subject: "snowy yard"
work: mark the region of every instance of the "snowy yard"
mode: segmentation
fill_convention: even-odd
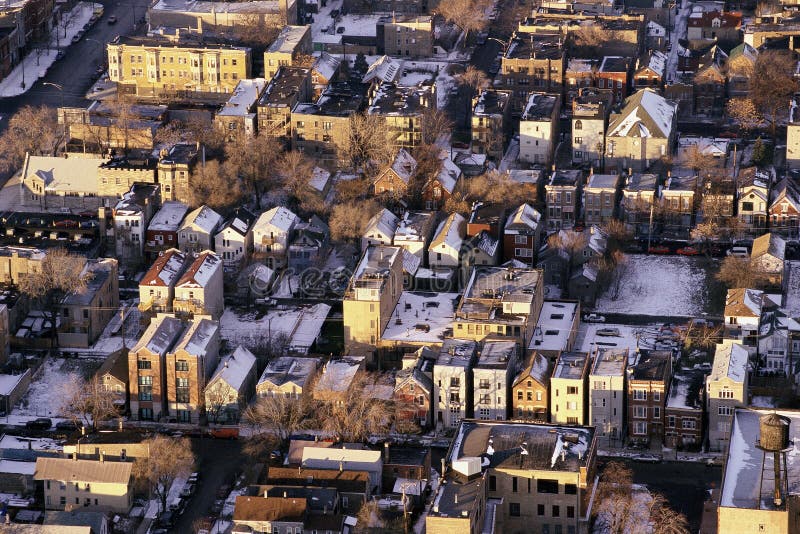
[[[18,405],[11,410],[10,423],[20,423],[36,417],[58,417],[61,413],[71,391],[78,377],[85,377],[91,374],[100,363],[83,360],[52,359],[47,358],[35,375],[27,392]]]
[[[610,289],[597,300],[595,308],[600,312],[658,316],[697,316],[705,311],[708,304],[706,290],[709,274],[701,264],[702,259],[673,256],[628,255],[628,265],[622,279],[618,296],[615,300]]]

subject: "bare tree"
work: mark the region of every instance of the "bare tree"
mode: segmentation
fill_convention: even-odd
[[[488,22],[486,10],[489,5],[488,0],[442,0],[438,6],[438,13],[443,16],[446,20],[453,23],[466,33],[465,42],[471,32],[477,32],[486,28]]]
[[[331,238],[335,241],[354,241],[360,239],[371,217],[380,210],[380,205],[373,199],[367,199],[368,200],[346,202],[338,204],[333,207],[329,221],[329,226],[331,234]]]
[[[433,145],[441,136],[452,132],[453,126],[452,122],[444,111],[436,109],[427,108],[423,113],[421,126],[422,130],[422,143],[426,145]]]
[[[25,106],[10,118],[7,128],[0,138],[0,171],[8,172],[15,171],[21,167],[25,159],[26,154],[37,155],[52,154],[56,147],[59,129],[55,111],[51,108],[45,106],[37,107]]]
[[[56,33],[57,42],[57,46],[60,46],[60,39],[62,38],[66,39],[67,35],[67,31],[69,27],[76,19],[78,11],[69,9],[71,10],[61,10],[59,17],[58,24],[58,29],[63,30],[63,37],[61,36],[61,32],[57,30]]]
[[[357,522],[354,530],[355,534],[406,534],[410,529],[404,523],[405,520],[403,516],[392,518],[385,517],[384,513],[378,505],[378,501],[373,499],[364,502],[357,515]]]
[[[190,176],[190,199],[193,207],[206,205],[215,210],[224,212],[240,204],[243,194],[241,183],[239,178],[230,164],[226,162],[222,163],[216,160],[207,160],[196,165]]]
[[[735,121],[741,129],[747,132],[755,130],[764,124],[764,118],[759,111],[753,99],[746,97],[736,97],[730,99],[726,106],[727,115]]]
[[[633,237],[631,231],[623,222],[616,219],[611,219],[602,225],[601,229],[607,238],[607,254],[612,254],[617,251],[624,250],[625,246],[630,243]]]
[[[245,193],[254,196],[257,208],[261,210],[262,196],[269,190],[278,185],[277,164],[282,150],[279,143],[276,139],[262,135],[248,138],[240,142],[228,143],[225,147],[228,162],[242,181]]]
[[[134,463],[133,468],[134,477],[159,498],[161,505],[161,510],[166,510],[168,493],[173,482],[179,477],[188,476],[192,471],[195,461],[189,438],[175,438],[156,435],[144,441],[149,447],[149,455],[137,458]]]
[[[756,59],[753,76],[750,81],[750,88],[753,101],[755,105],[770,125],[773,139],[775,138],[778,123],[788,114],[788,110],[790,98],[798,89],[798,84],[794,77],[796,62],[793,57],[793,52],[788,50],[764,50]]]
[[[205,403],[205,412],[208,419],[212,424],[219,424],[225,412],[226,407],[233,402],[234,404],[238,399],[232,398],[231,389],[223,380],[218,380],[205,389],[204,395]]]
[[[272,396],[261,397],[245,410],[243,418],[246,424],[256,433],[268,433],[278,438],[279,442],[284,443],[294,432],[308,427],[311,419],[311,412],[306,394],[298,398],[287,397],[282,393],[277,393]]]
[[[392,160],[395,154],[396,139],[387,126],[385,118],[379,115],[362,113],[357,113],[350,116],[348,129],[345,136],[336,136],[336,147],[339,159],[355,170],[361,170],[369,175]]]
[[[36,302],[49,323],[53,345],[57,347],[56,320],[64,298],[69,294],[83,292],[86,287],[87,277],[83,272],[86,261],[85,257],[70,253],[63,249],[52,249],[47,252],[43,261],[39,264],[37,269],[28,273],[21,279],[19,284],[21,292]]]
[[[763,281],[758,274],[753,268],[748,258],[741,258],[734,256],[727,256],[722,262],[715,278],[730,288],[753,288],[763,286]]]
[[[359,372],[344,395],[334,395],[329,399],[325,398],[317,403],[316,413],[323,429],[332,432],[345,441],[352,442],[358,442],[363,441],[371,435],[387,432],[391,426],[394,411],[391,407],[390,402],[379,399],[368,391],[380,386],[386,382],[386,378],[379,373]],[[314,395],[320,398],[318,387]]]
[[[88,380],[83,380],[76,375],[69,382],[68,400],[63,407],[63,415],[76,423],[76,424],[95,431],[102,422],[112,419],[118,415],[115,402],[119,396],[105,387],[96,375]]]
[[[548,247],[564,252],[569,256],[567,274],[571,273],[575,255],[586,247],[588,242],[588,238],[584,232],[577,232],[570,230],[562,230],[549,236],[547,240]]]
[[[242,43],[253,47],[258,50],[264,49],[270,45],[276,38],[280,32],[282,26],[267,20],[264,14],[260,13],[252,13],[239,17],[233,32],[234,38]]]
[[[279,162],[279,174],[284,188],[288,194],[293,206],[303,212],[320,214],[325,211],[324,201],[319,192],[312,187],[310,182],[314,171],[314,163],[300,151],[289,151],[283,154]]]
[[[510,178],[508,174],[493,170],[487,173],[473,178],[468,181],[466,186],[467,198],[470,202],[479,201],[508,204],[514,204],[519,197],[518,186]]]

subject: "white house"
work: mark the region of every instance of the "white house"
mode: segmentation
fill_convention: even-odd
[[[139,264],[144,258],[145,233],[150,220],[158,208],[160,190],[158,184],[149,184],[135,183],[112,210],[116,256],[121,264],[130,263]]]
[[[478,359],[473,369],[473,390],[474,412],[475,418],[485,420],[507,420],[511,406],[511,387],[515,376],[519,369],[518,347],[516,341],[491,341],[485,343]]]
[[[440,223],[430,244],[428,250],[428,261],[431,268],[459,268],[460,255],[466,232],[466,221],[464,217],[457,213],[453,213],[446,219]]]
[[[724,314],[726,328],[730,331],[729,335],[741,338],[757,335],[762,312],[764,295],[763,291],[744,288],[732,288],[727,291]]]
[[[237,267],[253,249],[253,228],[256,218],[254,214],[245,208],[241,207],[236,209],[234,213],[221,227],[214,237],[215,251],[222,259],[225,267]]]
[[[520,149],[519,154],[519,160],[528,163],[549,164],[552,158],[558,127],[558,120],[560,96],[542,93],[531,93],[521,117],[519,125],[520,129],[519,138]]]
[[[382,452],[365,449],[324,448],[320,447],[307,446],[303,448],[301,465],[308,469],[324,469],[344,471],[366,471],[369,475],[370,485],[373,490],[377,490],[380,486],[383,466],[382,457]]]
[[[595,427],[599,442],[605,446],[619,444],[624,435],[626,385],[625,380],[628,353],[628,349],[618,349],[600,348],[596,352],[589,376],[589,425]]]
[[[256,374],[256,357],[244,347],[240,346],[232,354],[222,359],[205,389],[205,400],[206,412],[213,423],[238,423],[241,413],[254,393]]]
[[[213,238],[217,228],[222,223],[222,217],[209,207],[204,205],[193,210],[187,214],[178,231],[178,245],[179,249],[185,252],[199,252],[203,250],[212,250],[214,243]]]
[[[224,310],[223,289],[223,268],[220,258],[211,251],[205,251],[197,256],[175,286],[175,294],[173,302],[173,308],[176,313],[184,313],[192,315],[208,315],[218,321]]]
[[[388,209],[384,208],[373,216],[368,223],[361,240],[361,248],[363,253],[370,245],[375,245],[380,244],[391,245],[400,222],[399,218],[392,213]]]
[[[161,253],[156,259],[150,268],[139,282],[139,307],[141,311],[162,312],[171,312],[175,292],[175,286],[181,276],[188,265],[187,255],[174,248]]]
[[[315,358],[288,356],[282,356],[273,359],[268,363],[261,376],[256,387],[257,394],[262,397],[269,396],[286,396],[297,399],[307,392],[306,387],[316,374],[321,364],[321,358]]]
[[[735,408],[746,406],[748,402],[748,370],[749,352],[744,346],[732,340],[726,340],[716,347],[711,374],[706,379],[706,399],[709,422],[708,427],[709,446],[711,450],[724,451],[728,442],[732,418]]]
[[[462,419],[472,416],[472,407],[470,403],[472,392],[472,372],[477,352],[477,342],[470,340],[462,340],[450,338],[444,340],[443,344],[433,370],[434,396],[432,400],[432,405],[435,412],[435,425],[444,428],[456,428]]]
[[[293,212],[284,207],[275,207],[260,215],[253,227],[253,243],[255,252],[266,256],[267,266],[274,269],[285,265],[287,260],[287,249],[291,234],[300,220]]]

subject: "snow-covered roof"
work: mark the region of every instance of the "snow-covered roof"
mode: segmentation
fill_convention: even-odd
[[[590,376],[623,376],[628,362],[628,348],[617,348],[603,347],[598,348],[591,365]]]
[[[155,354],[164,354],[169,351],[178,339],[184,328],[182,323],[179,319],[169,316],[158,316],[153,319],[148,327],[131,350],[131,352],[137,352],[141,349],[145,348]]]
[[[261,376],[258,383],[268,383],[278,387],[291,382],[302,389],[306,382],[316,369],[321,365],[321,358],[305,358],[289,356],[281,356],[270,361]]]
[[[320,377],[317,383],[315,391],[321,391],[344,392],[349,388],[356,375],[363,367],[365,358],[362,356],[346,356],[340,359],[329,361],[324,367]]]
[[[659,51],[653,51],[650,55],[647,62],[645,66],[652,70],[654,72],[663,77],[665,75],[668,59],[667,55]]]
[[[150,268],[143,277],[140,282],[140,286],[173,286],[183,271],[186,259],[186,255],[180,251],[174,248],[160,253]]]
[[[35,175],[43,180],[46,191],[62,193],[98,194],[98,173],[100,166],[107,160],[98,158],[42,156],[31,156],[26,158],[23,170],[23,182]]]
[[[298,48],[306,34],[310,32],[310,27],[306,25],[301,26],[291,25],[285,25],[278,35],[268,48],[267,53],[275,53],[292,54]]]
[[[437,178],[442,187],[449,193],[452,193],[461,175],[461,170],[450,158],[446,151],[441,151],[440,158],[442,164],[439,172]]]
[[[385,236],[393,237],[398,226],[399,222],[399,218],[386,208],[384,208],[373,216],[368,223],[364,232],[364,236],[368,237],[378,232]]]
[[[728,341],[717,345],[715,351],[712,371],[708,378],[709,381],[716,381],[725,378],[727,378],[735,382],[743,382],[746,377],[748,364],[749,354],[748,350],[741,344]]]
[[[219,330],[219,323],[210,319],[195,317],[184,332],[182,337],[176,344],[172,352],[183,350],[189,354],[198,356],[202,355],[213,356],[208,354],[211,344]]]
[[[362,83],[369,83],[375,80],[386,82],[395,82],[403,70],[403,61],[401,60],[384,55],[371,64],[362,79]]]
[[[526,203],[521,205],[513,212],[508,217],[505,228],[504,233],[513,235],[525,231],[535,231],[541,220],[541,214],[529,204]]]
[[[237,391],[241,389],[256,363],[256,357],[248,350],[242,346],[238,346],[232,355],[222,358],[214,374],[209,382],[209,386],[219,380],[221,380],[228,384],[231,388]]]
[[[200,288],[206,287],[212,277],[218,269],[223,268],[219,256],[210,251],[204,251],[198,255],[177,283],[176,287],[189,288],[193,287]]]
[[[307,353],[317,338],[331,308],[328,304],[320,303],[313,306],[300,306],[283,309],[272,308],[266,314],[226,307],[220,319],[221,329],[221,337],[230,343],[237,344],[249,336],[271,333],[273,337],[280,335],[286,336],[289,340],[289,350],[293,353],[302,354]]]
[[[665,27],[653,21],[649,21],[647,25],[647,35],[650,37],[666,37],[666,31]]]
[[[586,352],[563,352],[559,354],[555,367],[553,371],[552,378],[570,380],[578,380],[583,378],[589,356]]]
[[[579,304],[573,301],[544,301],[535,330],[528,348],[532,350],[546,350],[550,351],[569,350],[568,345]]]
[[[327,80],[331,80],[339,68],[342,59],[327,52],[322,52],[320,56],[313,62],[312,69],[315,71],[321,76]]]
[[[792,411],[758,410],[741,408],[735,410],[731,427],[731,432],[720,495],[719,506],[723,508],[738,508],[768,510],[776,510],[773,497],[775,489],[772,476],[767,477],[764,473],[773,473],[773,454],[764,454],[763,449],[758,448],[758,441],[761,437],[760,419],[771,414],[788,418],[789,449],[785,455],[781,455],[786,461],[786,472],[788,472],[788,491],[790,495],[800,495],[800,477],[795,476],[800,470],[798,448],[800,441],[800,413]],[[788,496],[783,495],[784,505]]]
[[[381,337],[382,340],[419,343],[438,344],[444,340],[446,333],[452,326],[454,315],[455,303],[459,295],[455,293],[430,293],[403,291]]]
[[[255,215],[246,208],[240,207],[235,210],[233,216],[225,222],[220,230],[220,232],[229,228],[240,234],[242,236],[246,236],[249,230],[256,219]]]
[[[702,406],[701,393],[704,388],[705,371],[701,369],[682,369],[675,372],[672,378],[666,405],[667,409],[698,410],[702,410]]]
[[[243,79],[238,82],[231,96],[220,111],[219,111],[216,116],[231,117],[251,115],[251,111],[254,105],[267,84],[267,80],[263,78],[255,78],[253,79]]]
[[[676,104],[672,103],[650,89],[642,89],[627,99],[625,106],[619,114],[614,114],[611,119],[607,135],[614,137],[655,137],[668,138],[671,132],[677,108]]]
[[[418,256],[408,251],[407,249],[403,248],[402,252],[403,256],[402,260],[404,272],[414,276],[417,272],[421,263],[421,258]]]
[[[407,184],[408,184],[411,178],[415,172],[417,167],[417,162],[409,152],[402,148],[398,152],[391,166],[391,168],[400,179]]]
[[[222,221],[222,216],[206,205],[199,207],[187,214],[179,230],[179,231],[194,230],[198,230],[210,235],[215,231]]]
[[[270,226],[287,233],[291,231],[295,225],[299,222],[299,218],[290,210],[282,206],[277,206],[261,214],[254,225],[254,231],[264,231]]]
[[[180,227],[181,222],[189,208],[184,203],[176,201],[168,201],[163,203],[161,207],[150,222],[147,230],[154,231],[177,231]]]
[[[771,232],[760,236],[755,239],[752,246],[751,258],[755,259],[763,255],[768,254],[778,259],[783,260],[785,257],[785,248],[786,242],[780,235]]]
[[[537,352],[534,352],[531,358],[531,363],[523,370],[518,374],[513,383],[514,386],[530,377],[542,385],[547,386],[550,374],[550,366],[549,359],[543,355]]]
[[[763,291],[746,288],[732,288],[727,291],[724,314],[727,317],[753,317],[760,318],[763,304]]]
[[[495,255],[500,240],[488,232],[484,230],[471,239],[471,242],[475,247],[491,257]]]
[[[679,149],[683,150],[688,148],[694,146],[701,155],[721,158],[726,156],[728,152],[728,148],[730,144],[730,140],[725,138],[718,138],[691,136],[682,136],[679,140]]]
[[[440,223],[430,244],[429,250],[433,251],[435,248],[444,244],[454,249],[459,250],[463,241],[465,236],[466,222],[465,218],[461,215],[457,213],[453,213],[446,219]],[[800,268],[797,269],[800,273]]]
[[[317,166],[315,166],[312,172],[312,174],[309,180],[309,185],[317,191],[321,193],[325,191],[330,181],[331,173],[327,170]]]
[[[9,396],[13,391],[16,387],[19,382],[25,375],[25,373],[15,375],[7,374],[0,374],[0,395],[5,396]]]

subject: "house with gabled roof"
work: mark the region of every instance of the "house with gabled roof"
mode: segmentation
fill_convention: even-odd
[[[316,358],[285,356],[281,356],[270,361],[267,365],[258,381],[256,388],[257,395],[261,397],[274,396],[285,396],[296,399],[309,392],[307,387],[315,377],[321,365],[321,358]]]
[[[742,224],[744,230],[758,230],[766,228],[767,223],[769,200],[769,176],[755,167],[741,169],[738,181],[738,206],[737,215]]]
[[[727,72],[727,86],[729,97],[738,97],[747,96],[750,91],[750,80],[753,75],[755,67],[755,63],[758,56],[758,50],[746,43],[742,43],[730,51],[726,64]]]
[[[219,322],[210,319],[195,317],[187,326],[178,340],[165,356],[165,366],[164,385],[167,414],[174,417],[180,422],[197,424],[205,408],[204,386],[208,384],[219,358]]]
[[[202,250],[213,250],[214,236],[218,227],[222,222],[222,216],[207,206],[203,205],[188,213],[184,219],[178,231],[178,248],[184,252],[198,252]]]
[[[730,430],[733,413],[737,407],[743,407],[749,404],[749,360],[750,354],[747,348],[734,340],[724,340],[724,342],[716,345],[712,370],[705,380],[705,397],[708,416],[708,435],[709,449],[717,451],[725,451],[730,437]]]
[[[463,178],[463,174],[459,166],[454,163],[446,151],[442,151],[439,155],[441,166],[438,173],[430,177],[424,185],[421,194],[426,210],[438,210],[442,208],[444,204],[451,196]]]
[[[178,246],[178,232],[181,226],[181,223],[189,208],[183,203],[175,201],[167,201],[162,203],[161,207],[151,220],[147,228],[145,235],[145,244],[144,251],[151,258],[157,256],[159,252]]]
[[[208,250],[196,256],[194,260],[175,285],[175,295],[173,301],[173,310],[177,313],[192,315],[208,315],[218,320],[224,310],[223,291],[223,266],[219,256]]]
[[[239,346],[233,353],[221,359],[215,371],[204,389],[206,413],[211,423],[226,424],[237,424],[243,411],[254,394],[255,390],[256,370],[256,357],[246,348]]]
[[[512,418],[524,420],[544,422],[548,421],[551,366],[549,358],[538,352],[534,351],[526,362],[525,367],[515,378],[512,384]]]
[[[383,208],[371,218],[366,227],[361,239],[361,248],[363,252],[371,245],[391,245],[400,222],[399,218],[386,208]]]
[[[366,357],[354,356],[346,356],[339,359],[331,360],[325,364],[322,370],[313,392],[313,396],[315,400],[339,404],[343,404],[356,380],[357,375],[365,369]]]
[[[398,420],[416,424],[423,429],[431,427],[433,422],[432,398],[433,394],[433,383],[431,374],[424,372],[425,359],[419,358],[414,366],[398,371],[395,376],[394,395],[396,416]]]
[[[416,172],[417,166],[417,160],[404,148],[400,148],[391,164],[387,166],[384,170],[380,172],[373,182],[373,188],[376,195],[386,194],[393,197],[401,197],[405,195],[410,182]]]
[[[715,10],[707,11],[701,9],[692,12],[689,17],[687,23],[687,39],[691,40],[708,39],[715,39],[720,42],[727,41],[737,41],[741,38],[739,34],[742,24],[742,13]]]
[[[742,339],[746,340],[758,334],[764,299],[764,292],[756,289],[740,288],[732,288],[727,291],[724,312],[724,317],[727,337]]]
[[[786,242],[779,234],[770,232],[756,238],[753,242],[750,258],[750,262],[752,269],[766,280],[769,284],[780,287],[782,285],[784,266]]]
[[[666,72],[666,68],[668,57],[666,54],[658,50],[652,50],[640,59],[633,75],[633,86],[637,90],[649,87],[654,88],[659,88],[663,85]]]
[[[800,187],[797,182],[787,176],[776,185],[773,193],[774,197],[769,207],[770,227],[771,231],[789,239],[797,239],[800,234]]]
[[[128,365],[128,353],[122,349],[109,355],[94,375],[97,378],[104,389],[114,393],[114,404],[122,412],[127,412],[128,396],[128,382],[129,378]]]
[[[240,265],[253,250],[253,228],[256,217],[251,211],[244,207],[238,207],[234,212],[220,227],[214,236],[214,251],[222,258],[224,266],[232,268]]]
[[[37,458],[34,479],[43,482],[45,498],[45,508],[59,510],[91,506],[121,514],[127,514],[133,503],[134,487],[132,473],[133,462],[117,462],[105,461],[101,456],[100,460],[42,457]]]
[[[530,266],[535,265],[535,256],[540,246],[542,238],[542,218],[540,213],[534,208],[528,204],[522,204],[508,216],[503,232],[503,257],[505,261],[514,259]]]
[[[500,264],[500,241],[497,237],[486,230],[482,230],[465,241],[464,248],[462,252],[462,264],[464,268],[468,270],[477,265],[488,266],[495,266]]]
[[[315,60],[311,67],[311,82],[313,90],[313,100],[316,100],[323,93],[330,83],[337,81],[340,71],[342,59],[327,52],[323,51]]]
[[[393,245],[402,247],[406,251],[418,258],[421,265],[425,261],[430,241],[435,228],[436,214],[432,212],[420,211],[405,211],[400,221],[393,237]]]
[[[627,99],[621,111],[611,115],[606,138],[606,169],[620,171],[629,168],[640,172],[645,170],[656,161],[672,153],[674,149],[677,133],[677,105],[667,100],[651,89],[641,89]]]
[[[330,232],[328,225],[314,214],[308,221],[301,222],[296,226],[294,234],[288,246],[288,267],[294,270],[294,272],[299,272],[316,264],[323,259],[329,248]]]
[[[139,282],[139,311],[156,313],[161,312],[172,312],[175,286],[189,263],[187,255],[172,247],[159,255]]]
[[[260,215],[253,226],[254,253],[265,257],[267,266],[273,269],[279,268],[285,265],[288,244],[292,233],[300,220],[294,213],[285,207],[275,207]]]
[[[309,510],[307,498],[293,498],[248,496],[241,495],[236,498],[233,514],[234,532],[303,532],[304,522],[308,518]]]
[[[432,268],[436,267],[457,268],[460,263],[460,256],[466,232],[466,221],[464,217],[457,213],[453,213],[446,219],[440,223],[428,248],[428,263]]]

